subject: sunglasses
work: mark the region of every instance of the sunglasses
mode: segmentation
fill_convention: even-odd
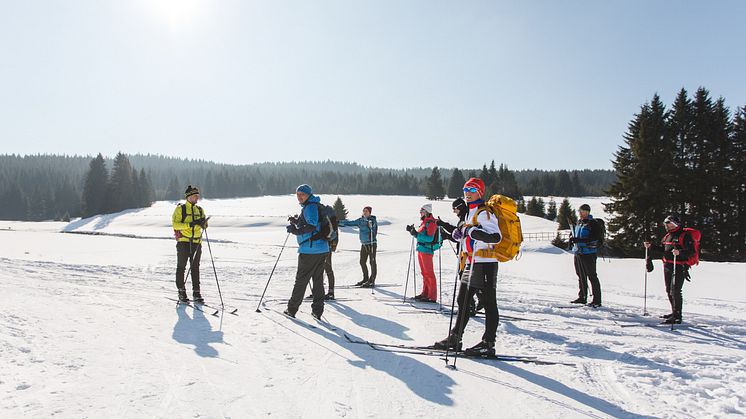
[[[464,187],[463,190],[463,192],[475,193],[479,190],[475,187]]]

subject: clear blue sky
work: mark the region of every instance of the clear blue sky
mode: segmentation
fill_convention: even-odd
[[[515,168],[608,168],[628,123],[641,104],[657,92],[668,105],[682,86],[691,92],[703,85],[715,96],[724,96],[730,108],[746,105],[746,1],[393,1],[104,0],[26,1],[0,0],[0,153],[55,153],[78,154],[153,153],[231,163],[333,159],[383,167],[442,166],[474,167],[491,158]]]

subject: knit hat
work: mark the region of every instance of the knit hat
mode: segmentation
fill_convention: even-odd
[[[589,212],[591,211],[591,207],[587,204],[582,204],[579,208],[579,210],[587,211]]]
[[[456,198],[452,203],[452,208],[454,209],[458,209],[465,208],[466,206],[466,202],[461,198]]]
[[[372,207],[370,206],[366,206],[362,209],[364,210],[368,210],[369,213],[372,213]]]
[[[472,187],[476,188],[480,195],[481,196],[483,196],[485,192],[485,185],[483,180],[479,178],[471,178],[464,183],[464,188],[468,187]]]
[[[677,227],[681,225],[681,221],[680,220],[677,216],[673,215],[670,215],[665,218],[664,223],[670,223],[676,225]]]
[[[298,186],[296,190],[296,192],[302,192],[310,196],[311,195],[313,194],[313,190],[311,186],[307,184],[303,184],[299,186]]]
[[[420,208],[424,210],[429,214],[433,213],[432,212],[432,204],[428,203],[426,203]]]
[[[188,197],[193,195],[200,194],[200,193],[197,187],[193,187],[192,185],[188,185],[188,186],[185,191],[185,198],[189,198]]]

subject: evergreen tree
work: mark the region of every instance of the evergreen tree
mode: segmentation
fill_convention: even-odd
[[[173,177],[168,186],[165,197],[166,200],[177,201],[183,198],[182,188],[178,182],[178,179],[175,177]]]
[[[439,170],[437,166],[432,169],[432,172],[430,176],[427,180],[425,197],[428,199],[433,200],[439,200],[444,198],[445,194],[445,190],[443,185],[443,181]]]
[[[505,166],[501,164],[499,169],[498,174],[500,181],[500,186],[499,193],[503,195],[507,196],[515,200],[523,199],[517,183],[514,173]]]
[[[523,199],[521,199],[517,201],[517,212],[520,213],[526,213],[527,209],[525,200]]]
[[[21,190],[15,182],[2,193],[0,193],[0,201],[3,205],[0,205],[0,219],[5,220],[21,220],[25,219],[27,211],[26,205],[27,201]]]
[[[733,119],[732,136],[732,146],[733,150],[731,154],[733,161],[733,195],[734,222],[732,228],[733,232],[734,256],[734,260],[746,261],[746,157],[746,115],[746,105],[741,108],[737,108]]]
[[[670,203],[660,198],[667,189],[666,177],[661,169],[663,163],[671,160],[670,149],[667,132],[666,111],[657,94],[650,103],[643,105],[640,112],[630,124],[625,139],[626,147],[622,146],[613,163],[617,173],[618,180],[610,189],[610,194],[614,200],[609,204],[605,204],[607,212],[614,214],[608,224],[608,230],[614,237],[609,245],[621,250],[626,254],[642,255],[641,241],[650,237],[654,233],[659,233],[658,227],[660,222],[670,210]]]
[[[546,219],[553,221],[556,221],[557,215],[557,207],[556,203],[554,199],[550,199],[550,200],[547,207],[546,215]]]
[[[127,156],[120,151],[115,158],[107,192],[108,200],[107,212],[117,212],[125,209],[131,207],[133,199],[135,199],[135,181],[133,178],[133,170]]]
[[[452,199],[455,199],[463,196],[463,185],[465,184],[466,180],[463,175],[463,174],[458,168],[454,168],[450,177],[447,189],[447,196]]]
[[[99,153],[90,163],[88,171],[85,178],[82,200],[82,216],[85,218],[98,214],[106,213],[107,207],[106,201],[107,197],[108,173],[103,156]]]
[[[571,228],[571,225],[577,224],[578,218],[568,199],[566,197],[559,206],[557,217],[557,222],[559,223],[558,230],[566,230]]]
[[[150,207],[155,200],[155,193],[153,189],[152,184],[144,169],[141,169],[137,178],[137,190],[136,195],[138,202],[138,207]]]
[[[348,212],[340,197],[338,196],[333,205],[333,208],[335,212],[337,219],[341,221],[342,220],[347,220]]]
[[[533,197],[526,206],[526,215],[536,216],[544,218],[546,215],[544,209],[544,203],[542,198]]]
[[[556,183],[556,189],[553,195],[568,196],[575,196],[575,188],[569,174],[566,170],[562,170],[557,174]]]

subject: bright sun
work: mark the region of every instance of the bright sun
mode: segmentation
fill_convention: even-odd
[[[158,16],[165,21],[171,30],[176,30],[190,25],[195,18],[199,15],[201,10],[206,2],[199,0],[149,0],[147,3]]]

